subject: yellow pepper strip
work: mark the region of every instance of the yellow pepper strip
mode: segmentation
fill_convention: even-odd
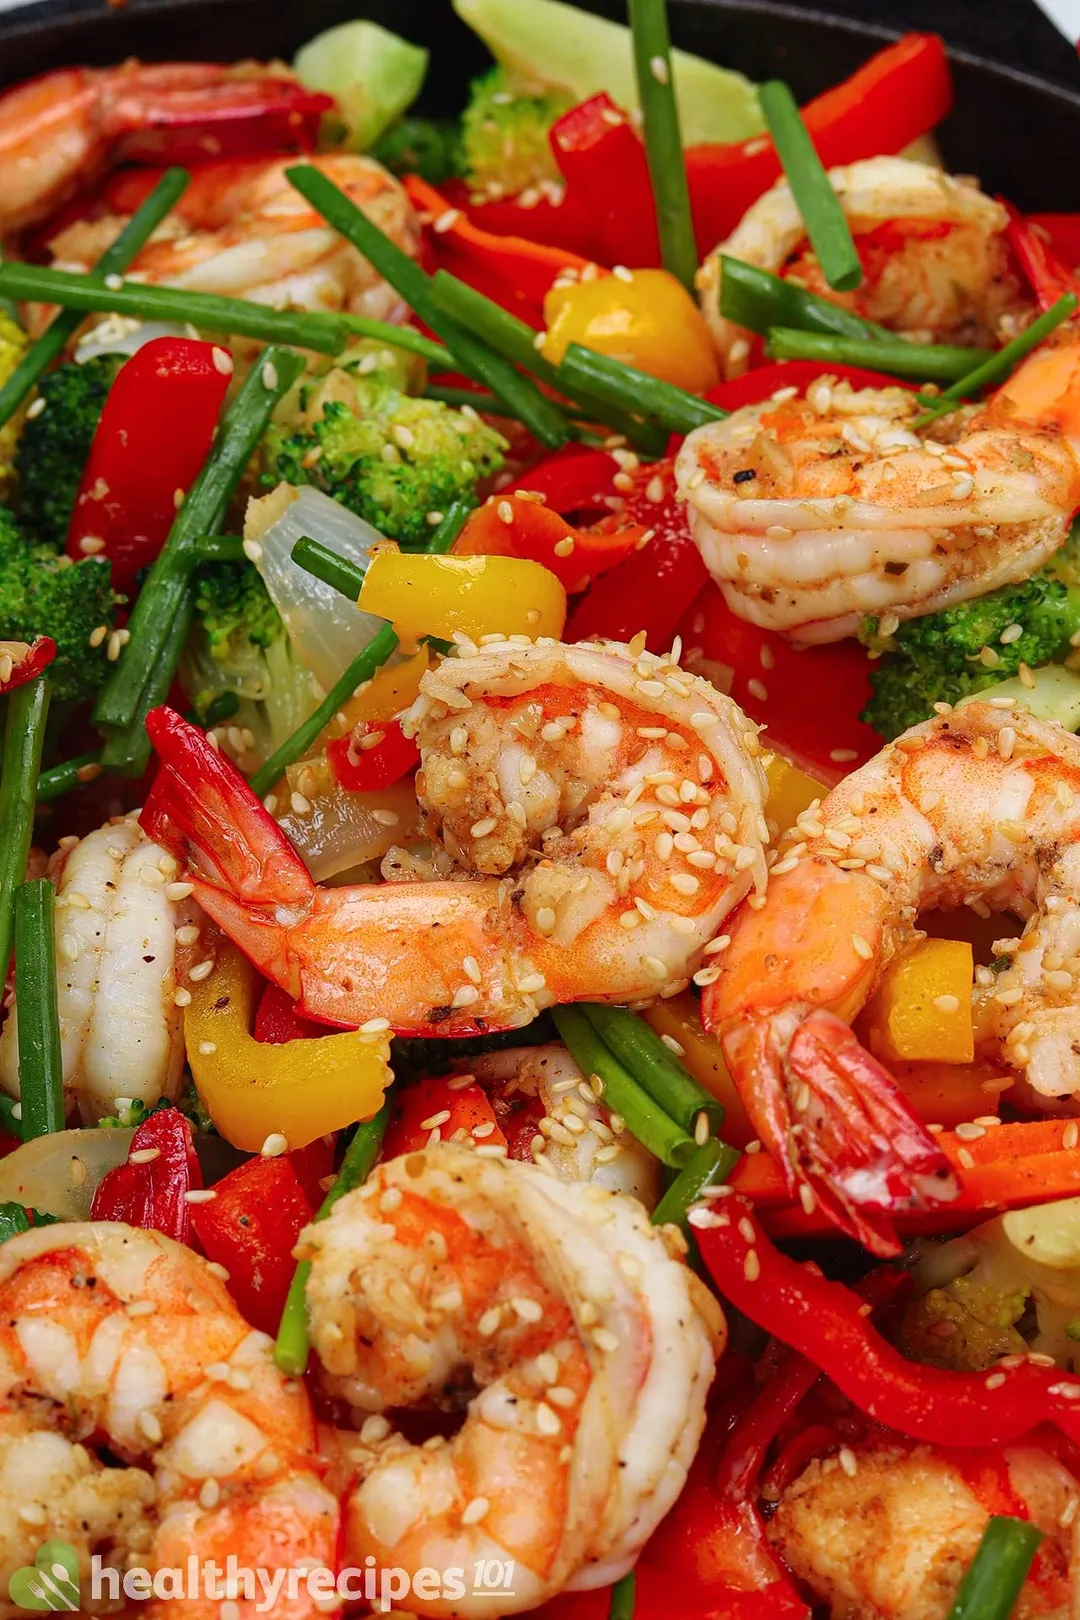
[[[488,634],[560,637],[566,619],[566,592],[552,572],[533,561],[511,557],[407,554],[387,545],[374,550],[359,596],[360,608],[390,621],[403,641],[414,642],[424,635],[447,639],[460,632],[475,640]]]
[[[1013,1077],[1004,1074],[989,1063],[977,1061],[969,1064],[936,1062],[890,1063],[889,1068],[919,1118],[925,1122],[939,1124],[949,1129],[982,1116],[997,1114],[1000,1093],[1009,1086]]]
[[[559,364],[571,342],[603,353],[690,392],[704,393],[720,381],[712,339],[694,300],[674,276],[660,269],[640,269],[562,285],[556,282],[544,299],[544,315],[547,331],[541,352],[550,363]]]
[[[734,1146],[742,1148],[755,1139],[756,1134],[724,1062],[718,1041],[702,1029],[696,999],[687,992],[669,999],[656,1001],[641,1014],[656,1033],[674,1039],[681,1049],[681,1060],[689,1071],[725,1108],[725,1118],[722,1131],[723,1139]]]
[[[359,692],[351,696],[329,723],[313,745],[312,755],[324,753],[327,743],[351,732],[360,721],[388,721],[412,704],[419,692],[420,680],[433,661],[426,646],[420,648],[413,656],[398,664],[381,666]]]
[[[973,975],[973,952],[969,942],[926,938],[896,958],[885,971],[865,1012],[870,1050],[886,1061],[931,1061],[950,1064],[972,1063],[974,1052],[971,994]]]
[[[779,834],[793,826],[801,813],[815,800],[819,801],[829,792],[827,787],[795,766],[777,753],[768,758],[766,766],[768,793],[766,808],[767,818],[776,824]]]
[[[300,1148],[317,1137],[375,1115],[391,1080],[388,1038],[366,1036],[354,1031],[274,1044],[257,1042],[251,1032],[261,981],[254,967],[235,946],[223,945],[213,972],[206,979],[190,985],[191,1001],[185,1010],[184,1031],[188,1059],[198,1092],[220,1134],[235,1147],[258,1153],[269,1136],[281,1132],[291,1149]]]

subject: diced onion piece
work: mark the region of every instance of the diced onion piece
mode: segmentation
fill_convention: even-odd
[[[0,1203],[12,1201],[65,1220],[89,1220],[94,1191],[107,1172],[126,1160],[134,1130],[127,1128],[98,1127],[59,1131],[34,1138],[0,1160]]]
[[[323,769],[316,770],[314,783],[304,773],[313,769],[311,763],[290,767],[287,773],[290,790],[301,795],[279,822],[317,882],[324,882],[338,874],[381,857],[395,844],[415,838],[420,830],[420,812],[411,778],[379,791],[367,793],[350,792],[335,785],[323,792]],[[308,807],[298,814],[292,807],[297,802]],[[302,793],[301,780],[311,793]],[[397,819],[391,823],[386,819],[393,814]],[[314,765],[326,768],[322,760]]]

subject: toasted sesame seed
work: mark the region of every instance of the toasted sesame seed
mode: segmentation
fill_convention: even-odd
[[[873,948],[863,936],[854,932],[851,936],[851,946],[856,955],[862,959],[868,961],[872,960],[874,955]]]
[[[478,1496],[471,1499],[466,1505],[461,1514],[461,1524],[470,1525],[478,1523],[485,1517],[489,1510],[490,1505],[489,1498]]]
[[[265,1139],[260,1149],[261,1156],[269,1158],[279,1156],[288,1151],[288,1139],[282,1132],[272,1132]]]
[[[746,1252],[743,1269],[745,1279],[751,1283],[759,1279],[761,1270],[759,1257],[756,1250],[752,1248]]]

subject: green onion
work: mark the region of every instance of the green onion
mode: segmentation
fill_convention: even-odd
[[[807,234],[829,286],[842,292],[858,288],[862,279],[862,267],[841,202],[834,191],[788,84],[773,80],[758,87],[761,107]]]
[[[40,773],[37,783],[37,802],[41,804],[54,800],[102,774],[101,765],[101,750],[95,750],[67,760]]]
[[[559,369],[559,376],[569,388],[585,390],[614,407],[653,418],[670,432],[686,434],[705,423],[724,419],[729,413],[703,399],[606,355],[601,354],[571,342]]]
[[[690,1135],[694,1137],[703,1114],[712,1133],[720,1130],[724,1119],[724,1107],[690,1073],[643,1018],[625,1008],[602,1004],[582,1004],[581,1009],[600,1037],[624,1066],[660,1107]]]
[[[221,562],[242,562],[245,558],[242,540],[239,536],[208,534],[196,538],[194,545],[196,563]]]
[[[340,1169],[314,1219],[324,1221],[342,1196],[366,1182],[377,1161],[390,1117],[392,1096],[388,1093],[379,1111],[369,1120],[358,1125],[344,1156]],[[297,1265],[282,1314],[274,1350],[274,1360],[285,1376],[302,1377],[306,1369],[309,1351],[309,1341],[305,1291],[310,1270],[310,1262],[302,1261]]]
[[[662,264],[693,294],[698,259],[675,89],[666,0],[628,0],[637,85],[643,116],[644,142],[655,203]]]
[[[675,1224],[686,1229],[688,1211],[699,1199],[706,1188],[725,1183],[741,1156],[737,1150],[715,1137],[696,1148],[694,1154],[671,1183],[653,1212],[651,1219],[656,1225]]]
[[[375,225],[329,178],[311,165],[295,165],[286,171],[287,178],[324,219],[367,258],[382,277],[402,296],[417,316],[443,339],[459,368],[495,392],[547,448],[559,449],[570,437],[563,413],[499,354],[495,353],[439,308],[432,295],[431,278]]]
[[[719,310],[724,319],[760,334],[779,326],[865,338],[876,337],[896,342],[896,335],[885,328],[864,320],[837,304],[738,259],[722,256]]]
[[[151,667],[138,699],[136,711],[129,726],[109,731],[100,754],[101,770],[132,778],[142,777],[150,761],[151,746],[145,723],[150,711],[166,700],[175,672],[179,665],[194,616],[196,591],[189,580],[175,609],[156,662]]]
[[[43,738],[50,697],[47,675],[42,675],[18,687],[8,695],[0,795],[0,978],[6,977],[12,947],[16,891],[24,880],[31,839]]]
[[[324,728],[364,681],[368,681],[398,646],[398,637],[391,624],[385,624],[346,670],[312,715],[291,735],[250,779],[249,786],[258,797],[264,797],[288,767],[304,755]],[[326,581],[341,590],[341,579],[347,585],[343,593],[356,600],[364,572],[356,567],[355,574],[345,572],[347,567],[355,567],[316,542],[302,538],[295,543],[294,552],[301,549],[300,564],[318,577],[325,578],[317,566],[310,566],[309,558],[321,566],[325,555],[334,558],[328,566],[337,576]],[[430,554],[444,554],[449,551],[472,509],[470,502],[460,499],[452,503],[424,549]]]
[[[162,662],[175,618],[186,602],[198,537],[219,531],[228,504],[279,399],[303,371],[304,359],[294,351],[270,346],[260,354],[220,424],[214,446],[180,508],[163,547],[150,570],[133,609],[128,626],[130,637],[115,671],[99,694],[93,713],[94,722],[105,730],[132,727],[143,690],[153,679],[160,685]]]
[[[457,409],[470,407],[476,411],[506,418],[510,416],[506,406],[492,392],[437,384],[428,384],[423,391],[422,397],[441,402]],[[582,425],[579,421],[568,420],[568,431],[574,440],[592,446],[602,446],[605,438]]]
[[[947,388],[937,398],[920,401],[930,406],[928,413],[916,421],[914,426],[919,427],[954,409],[962,399],[977,395],[986,387],[1007,376],[1022,359],[1075,311],[1080,303],[1075,294],[1064,295],[1032,322],[1024,332]]]
[[[356,563],[310,537],[302,536],[295,542],[291,554],[292,560],[311,574],[352,600],[357,601],[366,571]]]
[[[965,375],[971,368],[972,360],[982,361],[991,357],[988,351],[947,345],[922,345],[897,337],[889,341],[857,338],[785,328],[771,328],[768,333],[767,353],[776,360],[802,359],[822,362],[823,367],[849,365],[874,369],[898,377],[950,382]]]
[[[586,1078],[596,1076],[601,1081],[604,1106],[623,1119],[629,1132],[661,1161],[673,1168],[680,1168],[693,1156],[694,1141],[650,1096],[600,1037],[581,1007],[562,1006],[552,1009],[552,1017],[561,1039]]]
[[[138,210],[133,214],[117,237],[96,262],[91,275],[98,279],[123,272],[186,188],[190,177],[181,167],[166,170]],[[9,420],[42,374],[65,349],[81,323],[83,312],[63,310],[57,314],[43,333],[27,351],[16,368],[0,389],[0,427]]]
[[[388,345],[419,355],[442,370],[454,370],[453,357],[447,349],[411,327],[397,325],[343,312],[338,318],[349,331],[359,336],[382,341]]]
[[[1011,1614],[1043,1536],[1041,1531],[1029,1522],[1006,1516],[991,1516],[979,1546],[958,1591],[947,1620],[1007,1620]]]
[[[25,1140],[64,1129],[63,1073],[58,1013],[54,930],[55,888],[47,879],[22,882],[15,895],[15,982],[18,1013],[18,1041],[21,1113],[21,1135]]]
[[[608,1620],[633,1620],[636,1603],[636,1575],[632,1569],[610,1588]]]
[[[167,286],[128,281],[108,288],[96,275],[67,272],[6,260],[0,266],[0,290],[22,300],[50,302],[75,311],[110,311],[136,317],[191,324],[201,330],[241,335],[269,342],[289,344],[331,355],[338,355],[347,344],[348,330],[342,318],[329,313],[277,310],[256,302]]]

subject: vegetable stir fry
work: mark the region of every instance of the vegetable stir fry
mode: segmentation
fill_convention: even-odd
[[[490,55],[455,117],[427,117],[428,51],[366,20],[329,29],[286,63],[78,65],[0,93],[0,957],[0,1608],[114,1611],[148,1597],[168,1620],[381,1613],[602,1620],[868,1620],[1002,1620],[1076,1614],[1080,1584],[1080,714],[1080,229],[1064,214],[1039,219],[939,165],[933,137],[953,98],[942,42],[908,34],[811,102],[672,48],[665,0],[631,0],[621,23],[551,0],[452,0]]]

